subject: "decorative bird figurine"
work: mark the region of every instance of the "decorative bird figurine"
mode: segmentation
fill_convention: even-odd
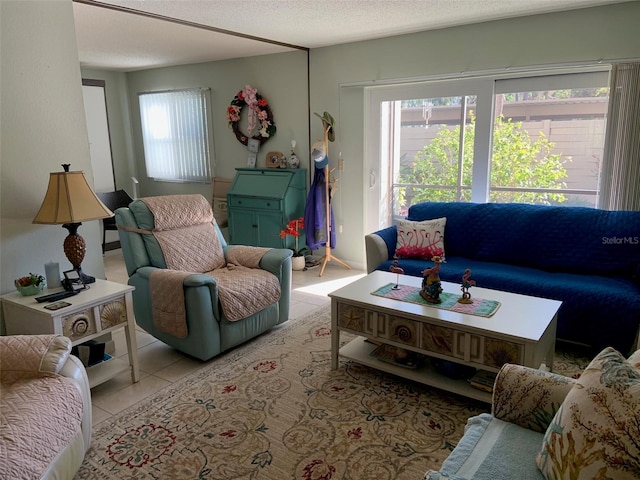
[[[462,283],[461,287],[462,295],[463,296],[458,299],[458,303],[468,304],[472,303],[471,296],[469,290],[471,287],[476,285],[476,281],[471,279],[470,278],[471,274],[471,270],[467,268],[464,272],[462,279]]]
[[[400,288],[399,285],[399,276],[400,274],[404,274],[404,270],[400,267],[399,268],[399,263],[397,259],[396,259],[390,267],[390,271],[393,273],[397,274],[397,278],[396,285],[391,289],[397,290]]]

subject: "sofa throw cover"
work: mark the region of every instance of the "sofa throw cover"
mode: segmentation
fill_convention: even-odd
[[[8,337],[0,352],[0,411],[3,417],[0,427],[0,479],[40,478],[59,452],[68,446],[76,435],[81,422],[83,409],[81,392],[71,379],[58,375],[71,349],[71,342],[68,338],[49,335],[16,335]]]
[[[210,206],[204,197],[200,195],[181,195],[168,197],[150,197],[141,199],[148,207],[154,218],[154,227],[153,234],[160,246],[168,269],[192,272],[204,272],[223,267],[225,263],[223,250],[214,226],[215,220]]]
[[[245,318],[278,301],[280,297],[280,287],[277,277],[259,268],[260,259],[269,249],[253,247],[229,247],[232,256],[228,265],[214,225],[215,221],[210,205],[202,195],[182,195],[168,197],[150,197],[142,199],[154,217],[153,234],[161,248],[167,268],[152,272],[149,283],[152,301],[153,324],[160,330],[182,339],[188,335],[183,284],[185,278],[194,273],[206,273],[217,279],[220,304],[227,319],[233,321]]]

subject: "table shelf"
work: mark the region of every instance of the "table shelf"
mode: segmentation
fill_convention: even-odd
[[[398,366],[375,358],[370,354],[378,346],[366,341],[365,337],[359,336],[339,349],[339,353],[341,357],[403,378],[478,400],[487,403],[491,403],[492,394],[478,389],[470,385],[466,379],[453,379],[436,371],[430,363],[426,362],[416,369]]]
[[[121,373],[131,371],[131,366],[125,361],[115,357],[112,357],[108,359],[86,368],[91,389],[92,388],[105,382]]]

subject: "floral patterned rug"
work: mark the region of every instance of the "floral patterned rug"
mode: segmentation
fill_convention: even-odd
[[[94,426],[91,447],[75,479],[278,479],[328,480],[333,479],[420,479],[428,469],[437,469],[461,438],[467,418],[489,410],[488,405],[414,383],[350,362],[342,362],[337,372],[330,369],[330,308],[324,307],[302,318],[294,320],[222,356],[167,390],[151,396],[113,418]],[[562,353],[557,355],[554,370],[569,374],[577,373],[589,360]],[[348,342],[347,334],[340,337]]]

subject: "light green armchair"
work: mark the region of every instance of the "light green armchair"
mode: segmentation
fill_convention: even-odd
[[[134,286],[133,301],[136,321],[145,331],[174,348],[199,359],[207,360],[252,338],[287,320],[289,313],[291,281],[291,249],[262,249],[257,247],[240,247],[227,245],[213,217],[211,207],[202,195],[174,195],[135,200],[126,208],[118,208],[115,213],[121,245],[129,277],[128,284]],[[268,277],[279,291],[278,298],[243,318],[237,319],[237,312],[232,316],[223,301],[230,296],[223,291],[227,286],[217,273],[230,271],[246,285],[246,295],[231,295],[235,299],[243,297],[250,302],[255,297],[263,296],[264,288],[253,284],[251,280],[253,273]],[[172,268],[178,274],[179,282],[174,289],[183,298],[183,316],[186,323],[184,336],[170,333],[158,319],[157,306],[167,295],[159,295],[157,290],[158,278]],[[181,250],[181,258],[167,246],[167,240],[158,234],[163,230]],[[220,249],[220,258],[214,260],[216,269],[211,269],[206,260],[214,249]],[[245,257],[254,257],[255,265],[243,264]],[[202,228],[211,233],[203,236],[201,231],[193,231]],[[241,254],[229,255],[240,248]],[[188,250],[193,242],[194,251]]]

